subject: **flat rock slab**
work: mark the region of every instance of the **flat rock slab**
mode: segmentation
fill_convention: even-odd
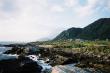
[[[99,71],[101,70],[96,70],[93,68],[79,68],[74,66],[74,64],[71,64],[67,65],[61,65],[53,67],[52,72],[53,73],[103,73]]]

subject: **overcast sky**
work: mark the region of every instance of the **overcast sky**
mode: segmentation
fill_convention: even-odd
[[[0,41],[34,41],[38,40],[42,38],[52,38],[54,37],[62,31],[71,27],[84,27],[87,25],[100,18],[106,18],[110,17],[110,0],[0,0]]]

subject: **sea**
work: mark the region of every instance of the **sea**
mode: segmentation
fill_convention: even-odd
[[[11,49],[13,47],[0,47],[0,54],[4,53],[6,51]]]

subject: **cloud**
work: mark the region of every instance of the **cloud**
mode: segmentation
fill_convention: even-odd
[[[42,0],[25,0],[27,1],[23,0],[10,0],[13,7],[17,7],[14,9],[10,12],[9,12],[6,10],[4,10],[4,6],[8,5],[3,1],[5,0],[2,0],[1,3],[2,4],[0,8],[0,24],[1,22],[0,27],[1,25],[0,30],[1,30],[0,33],[1,36],[0,36],[0,40],[10,41],[12,40],[17,41],[15,40],[22,41],[29,41],[36,40],[45,36],[46,37],[50,34],[52,29],[48,29],[52,27],[51,25],[53,24],[51,18],[45,9],[47,6],[46,0],[40,1]],[[8,2],[8,0],[5,1]],[[10,8],[9,9],[10,11]]]
[[[78,0],[63,0],[65,1],[65,5],[68,7],[73,7],[77,5],[78,4]]]
[[[85,23],[89,23],[90,21],[91,20],[87,18],[89,17],[96,16],[93,18],[99,18],[98,16],[101,12],[102,14],[105,12],[105,8],[108,11],[110,11],[110,1],[108,0],[101,0],[103,1],[97,0],[87,0],[87,1],[83,6],[79,1],[81,0],[62,0],[62,2],[58,1],[60,0],[54,0],[58,2],[54,3],[50,3],[49,0],[0,0],[0,41],[34,41],[36,40],[44,37],[48,37],[53,38],[53,36],[55,36],[63,30],[72,27],[84,27],[85,25]],[[84,22],[81,22],[82,21]]]
[[[76,6],[78,8],[73,8],[73,9],[76,13],[78,16],[83,17],[89,16],[95,13],[96,9],[95,11],[95,8],[99,1],[97,0],[88,0],[86,5],[82,6],[79,4]]]
[[[100,14],[100,11],[105,9],[106,8],[110,6],[106,6],[108,1],[109,0],[101,0],[103,1],[97,0],[86,0],[86,4],[85,5],[81,5],[81,4],[80,0],[65,0],[65,5],[66,7],[70,7],[73,11],[74,12],[75,12],[78,18],[79,15],[79,19],[81,17],[93,16],[91,15],[97,14],[98,11]],[[109,5],[109,4],[108,3],[108,5]]]
[[[53,5],[50,10],[53,12],[63,12],[64,10],[64,8],[59,5]]]

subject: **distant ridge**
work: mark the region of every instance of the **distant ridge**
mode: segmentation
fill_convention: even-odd
[[[0,44],[5,45],[14,44],[14,42],[0,42]]]
[[[83,28],[74,28],[74,27],[69,29],[62,32],[55,38],[52,40],[63,40],[66,39],[64,40],[69,39],[77,39],[92,40],[98,39],[101,40],[110,39],[110,18],[102,18],[98,20]]]
[[[75,27],[71,28],[60,33],[54,40],[59,40],[60,39],[64,40],[69,39],[76,39],[78,35],[82,32],[82,28],[73,28]]]

